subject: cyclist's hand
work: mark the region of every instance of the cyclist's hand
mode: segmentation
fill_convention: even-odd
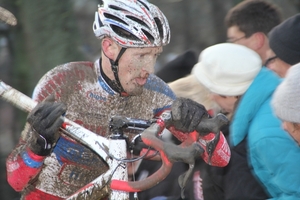
[[[203,117],[207,118],[208,117],[208,113],[204,106],[190,99],[186,98],[178,98],[173,102],[171,111],[172,115],[172,121],[171,125],[174,125],[175,128],[181,131],[186,132],[190,132],[194,131],[196,127],[200,122],[202,118]]]
[[[66,112],[67,107],[64,103],[54,102],[54,95],[50,95],[43,101],[36,106],[29,114],[27,118],[27,122],[31,125],[32,133],[30,141],[29,146],[34,153],[38,155],[44,156],[49,155],[60,135],[58,131],[62,124],[64,120],[60,117]]]

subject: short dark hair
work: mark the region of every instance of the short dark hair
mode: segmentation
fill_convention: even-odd
[[[263,32],[267,36],[270,30],[274,27],[281,23],[282,17],[281,10],[275,5],[264,0],[245,0],[235,6],[229,10],[225,18],[225,24],[228,29],[233,26],[237,26],[243,32],[244,32],[246,37],[250,37],[253,34],[257,32]]]

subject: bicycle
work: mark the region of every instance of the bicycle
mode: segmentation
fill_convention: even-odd
[[[208,164],[221,166],[229,163],[230,151],[224,142],[218,143],[220,141],[226,141],[224,135],[220,132],[220,128],[224,125],[228,123],[228,120],[224,115],[220,114],[213,118],[203,119],[197,127],[195,131],[185,135],[169,126],[169,129],[177,139],[182,142],[180,145],[164,142],[158,137],[162,132],[168,126],[172,119],[170,111],[166,111],[158,118],[150,120],[146,120],[127,118],[123,116],[116,116],[111,119],[110,125],[111,135],[108,139],[96,134],[68,119],[64,117],[64,122],[62,127],[64,133],[80,142],[88,147],[101,157],[109,165],[109,170],[67,198],[67,200],[78,199],[85,199],[95,197],[98,199],[104,197],[109,193],[110,199],[129,199],[129,192],[138,192],[153,187],[164,179],[170,172],[174,162],[186,162],[190,167],[187,172],[179,177],[179,184],[182,189],[181,195],[184,199],[183,191],[188,178],[192,171],[196,157],[200,155]],[[136,161],[126,159],[127,146],[126,138],[122,132],[126,129],[136,130],[139,133],[130,144],[132,149],[138,138],[145,144],[146,149],[141,150],[140,157],[136,159],[141,159],[147,156],[153,159],[161,159],[162,165],[159,170],[145,179],[137,181],[128,181],[128,177],[126,163]],[[32,99],[8,85],[0,80],[0,97],[17,107],[26,112],[30,112],[37,104]],[[213,156],[214,151],[217,147],[217,145],[225,145],[218,148],[223,152]],[[222,157],[223,163],[214,163]],[[153,149],[159,153],[153,152]],[[201,141],[198,137],[202,137]]]

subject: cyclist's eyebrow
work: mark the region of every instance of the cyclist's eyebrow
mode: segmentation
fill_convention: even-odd
[[[156,50],[154,50],[154,53],[158,55],[162,53],[164,51],[162,50],[164,49],[160,48]]]
[[[162,47],[157,53],[157,54],[161,54],[163,51]]]
[[[140,49],[145,51],[140,52],[138,53],[145,54],[152,54],[150,53],[161,54],[163,52],[163,48],[154,49],[150,49],[142,48]]]

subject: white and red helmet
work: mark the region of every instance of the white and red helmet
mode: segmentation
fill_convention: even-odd
[[[103,4],[99,5],[98,12],[95,13],[95,20],[93,25],[93,29],[96,37],[102,38],[108,36],[115,40],[119,45],[126,48],[129,47],[154,47],[167,45],[170,41],[170,29],[169,24],[165,16],[158,7],[150,3],[146,0],[102,0]]]

